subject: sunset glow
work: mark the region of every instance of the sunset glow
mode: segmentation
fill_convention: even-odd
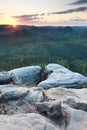
[[[68,25],[81,25],[79,26],[87,25],[87,2],[82,0],[72,0],[72,2],[69,0],[50,0],[52,1],[47,0],[43,1],[44,0],[36,0],[38,1],[32,0],[20,0],[22,1],[14,0],[16,1],[10,0],[1,0],[0,5],[0,24],[10,24],[14,26],[14,27],[19,24],[22,25],[51,25],[55,26],[59,25],[63,26]]]
[[[9,16],[5,16],[1,19],[0,20],[0,24],[7,24],[15,26],[19,23],[17,21]]]

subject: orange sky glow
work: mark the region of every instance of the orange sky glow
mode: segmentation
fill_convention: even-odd
[[[50,0],[52,1],[46,0],[36,0],[38,1],[32,0],[14,0],[16,1],[10,0],[1,0],[0,3],[0,24],[7,24],[15,26],[16,25],[34,25],[43,26],[47,25],[58,26],[64,26],[68,25],[75,26],[87,26],[87,0],[72,0],[72,2],[69,0]]]

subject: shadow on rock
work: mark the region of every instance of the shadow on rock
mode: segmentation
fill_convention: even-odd
[[[61,102],[57,101],[52,101],[48,102],[44,102],[40,103],[42,102],[36,104],[36,109],[39,113],[53,121],[54,123],[59,125],[61,127],[59,128],[66,129],[70,122],[70,118],[71,116],[69,112],[63,107],[61,106]]]

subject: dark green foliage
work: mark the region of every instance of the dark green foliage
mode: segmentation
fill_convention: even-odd
[[[46,64],[51,63],[58,63],[74,71],[76,71],[85,74],[87,77],[87,32],[86,28],[78,28],[72,27],[74,28],[68,27],[36,27],[32,26],[26,27],[28,26],[21,26],[17,29],[15,30],[9,26],[7,29],[7,26],[0,26],[0,71],[13,69],[14,68],[25,66],[34,65],[41,65],[43,68]]]

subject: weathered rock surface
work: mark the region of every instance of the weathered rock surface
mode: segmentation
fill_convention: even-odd
[[[9,129],[16,130],[26,130],[24,129],[29,130],[46,130],[44,129],[49,130],[87,130],[87,113],[81,110],[77,110],[64,105],[65,106],[62,106],[66,108],[62,108],[63,115],[58,117],[58,119],[57,117],[55,121],[55,118],[51,117],[51,120],[46,117],[39,115],[41,114],[31,113],[27,114],[13,115],[10,116],[6,115],[0,115],[0,129],[3,130],[11,130]]]
[[[87,112],[87,100],[81,99],[74,97],[70,97],[64,102],[66,103],[70,106],[76,109],[83,110]]]
[[[43,90],[41,88],[35,87],[31,87],[33,88],[29,88],[29,92],[28,93],[25,97],[24,99],[29,102],[33,104],[35,104],[37,102],[43,101],[44,97],[43,94]]]
[[[29,67],[25,67],[14,69],[8,72],[11,76],[11,77],[15,84],[25,84],[23,83],[37,84],[39,82],[41,77],[40,76],[41,70],[42,70],[40,66],[27,66]]]
[[[0,72],[0,84],[6,84],[10,82],[11,82],[11,77],[9,73],[7,72]]]
[[[15,85],[10,84],[8,85],[0,85],[0,100],[6,101],[7,100],[17,99],[26,95],[29,91],[29,89],[24,87],[23,89],[23,87],[19,87]]]
[[[45,89],[56,87],[60,87],[58,86],[69,88],[81,88],[87,86],[87,77],[86,77],[81,74],[73,72],[62,66],[57,64],[50,64],[45,67],[45,71],[48,75],[47,79],[39,83],[38,86],[40,86],[44,88]]]
[[[1,114],[0,119],[0,130],[61,130],[57,127],[59,126],[54,125],[51,121],[44,117],[38,114],[32,113],[31,114],[27,114],[23,115],[24,114],[20,115],[8,116],[2,116]]]
[[[24,67],[22,68],[12,70],[8,72],[0,73],[0,82],[1,84],[5,83],[9,83],[10,81],[14,81],[14,84],[0,85],[0,130],[52,130],[87,130],[87,88],[83,88],[81,87],[86,87],[87,83],[87,77],[84,76],[78,73],[75,73],[71,71],[64,67],[57,64],[49,64],[45,69],[46,73],[48,74],[48,78],[44,81],[40,82],[38,86],[42,87],[38,87],[30,84],[36,84],[40,81],[41,67],[37,66]],[[26,86],[24,84],[28,83]],[[46,90],[42,89],[45,88]],[[14,85],[17,84],[19,85]],[[36,114],[39,113],[41,114]]]
[[[37,93],[41,92],[43,90],[40,88],[33,88],[27,89],[31,91],[29,95],[33,95],[31,99],[32,99],[31,101],[28,101],[29,91],[27,94],[22,100],[8,101],[10,102],[5,103],[5,108],[7,112],[7,114],[11,114],[11,116],[1,115],[0,116],[0,129],[3,130],[7,130],[11,129],[16,130],[23,130],[27,129],[32,130],[45,130],[43,129],[50,130],[87,130],[87,112],[83,111],[84,109],[82,108],[85,108],[86,102],[83,102],[84,100],[86,101],[87,99],[87,90],[86,88],[80,89],[71,89],[63,88],[59,87],[61,88],[52,88],[44,91],[45,96],[49,99],[47,100],[51,100],[53,101],[44,102],[40,102],[36,103],[36,106],[30,105],[29,102],[34,102],[32,101],[34,96],[33,91],[34,91]],[[38,114],[36,114],[37,111],[35,109],[36,107],[39,112],[45,116],[44,113],[48,114],[46,115],[48,116],[44,117]],[[72,102],[71,97],[72,96],[77,98],[75,98],[74,102]],[[35,94],[36,96],[36,97],[40,94]],[[24,115],[23,113],[28,113]],[[14,114],[19,114],[17,115],[12,115]],[[9,85],[6,87],[9,88]],[[5,86],[7,85],[3,85],[1,86]],[[16,86],[17,88],[20,86]],[[10,86],[12,89],[13,85],[12,87]],[[75,100],[77,99],[78,97],[78,100]],[[31,113],[34,112],[36,112],[35,113]],[[80,105],[78,104],[81,103]],[[21,114],[23,115],[18,115]],[[24,88],[23,86],[22,88]],[[60,102],[61,100],[61,104]],[[74,108],[76,109],[73,109]],[[81,110],[78,110],[79,109]]]
[[[66,129],[64,130],[87,130],[87,112],[81,110],[77,110],[75,109],[69,108],[69,110],[71,114],[69,115],[71,115],[69,119],[70,121]],[[67,110],[68,112],[68,107]]]
[[[41,88],[34,87],[30,88],[24,87],[26,86],[21,86],[21,87],[17,85],[9,84],[7,85],[0,85],[0,100],[3,101],[8,101],[6,100],[10,101],[8,100],[19,99],[21,97],[28,102],[31,102],[33,104],[39,101],[39,102],[43,100],[44,99],[43,92]]]
[[[18,85],[9,84],[7,85],[0,85],[0,113],[3,114],[19,114],[31,112],[35,112],[35,108],[34,104],[36,104],[36,103],[44,100],[43,92],[42,88],[32,87],[33,88],[28,88],[24,86],[21,86],[21,87]]]
[[[58,100],[62,102],[63,102],[69,98],[70,97],[74,97],[78,98],[82,100],[82,99],[86,101],[87,99],[87,89],[86,88],[78,89],[72,89],[68,88],[70,89],[59,87],[58,88],[54,88],[48,89],[44,91],[45,95],[47,98],[47,99],[52,100]]]
[[[41,102],[36,104],[37,110],[42,113],[45,113],[49,116],[55,118],[53,119],[57,118],[58,118],[58,117],[61,113],[61,103],[58,101],[51,101],[49,102]]]
[[[34,112],[32,113],[36,112],[35,108],[36,107],[25,100],[21,99],[19,100],[13,100],[6,102],[4,102],[0,103],[0,114],[4,114],[5,116],[5,114],[10,115],[16,115],[28,113],[31,113]]]

